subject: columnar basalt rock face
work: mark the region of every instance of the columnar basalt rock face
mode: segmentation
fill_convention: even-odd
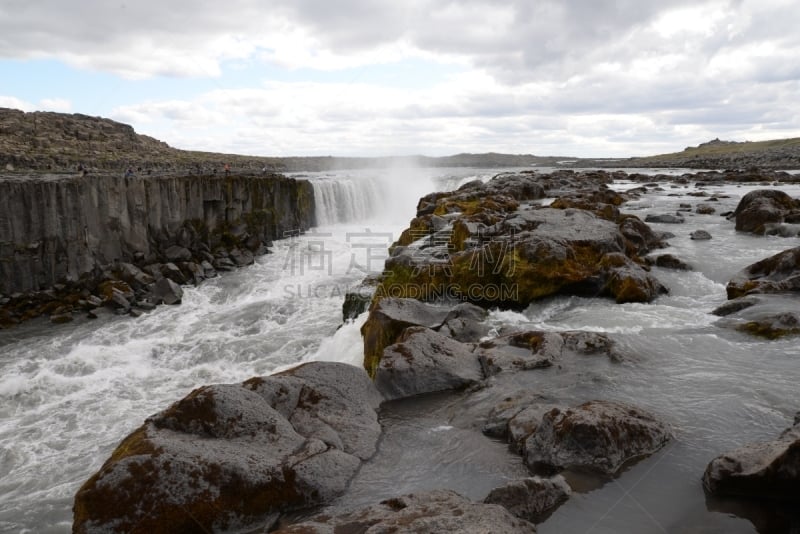
[[[95,308],[105,305],[120,313],[138,314],[160,303],[180,303],[180,295],[172,288],[167,296],[155,283],[166,277],[176,284],[196,284],[221,272],[254,263],[254,255],[264,254],[273,239],[304,230],[315,224],[313,186],[308,182],[278,175],[240,176],[136,176],[126,177],[89,175],[68,177],[0,178],[0,329],[44,314],[54,322],[72,321],[73,313],[83,311],[93,318]],[[121,295],[106,290],[110,283]]]
[[[248,234],[266,242],[282,236],[285,231],[306,229],[314,223],[313,189],[309,183],[275,175],[264,177],[122,177],[89,175],[52,179],[0,179],[0,293],[9,294],[46,288],[64,280],[77,280],[82,274],[115,261],[134,262],[137,253],[145,257],[164,255],[171,245],[179,245],[188,249],[202,240],[212,247],[244,225]],[[186,225],[193,225],[195,232],[186,232]],[[193,244],[190,233],[197,233]]]

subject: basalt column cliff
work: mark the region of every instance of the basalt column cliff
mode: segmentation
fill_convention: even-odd
[[[126,177],[90,174],[83,176],[0,177],[0,296],[34,292],[89,278],[122,262],[142,267],[159,262],[199,260],[205,256],[213,263],[215,251],[239,248],[253,252],[290,231],[305,230],[314,224],[314,190],[309,182],[274,174],[254,176],[187,176],[183,175]]]

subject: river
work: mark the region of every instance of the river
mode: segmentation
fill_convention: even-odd
[[[387,248],[413,216],[418,197],[435,189],[451,188],[471,179],[486,179],[496,172],[470,169],[351,170],[304,175],[315,183],[320,228],[276,242],[272,254],[258,258],[254,265],[186,289],[181,306],[163,306],[137,319],[110,315],[60,326],[37,321],[0,333],[0,532],[69,532],[72,500],[79,486],[99,468],[117,444],[148,417],[202,384],[240,381],[313,359],[359,363],[362,347],[358,329],[364,317],[340,328],[343,292],[369,273],[381,271]],[[707,189],[719,198],[716,215],[692,215],[681,225],[651,225],[676,235],[665,250],[694,266],[694,271],[652,270],[671,292],[651,304],[616,305],[611,300],[564,297],[536,302],[523,312],[495,311],[489,316],[493,324],[555,330],[584,329],[610,333],[630,359],[620,364],[594,360],[543,386],[578,401],[596,398],[623,400],[653,411],[672,425],[676,438],[669,447],[601,487],[586,486],[538,527],[540,532],[756,532],[753,521],[730,514],[724,505],[706,501],[699,481],[707,462],[720,453],[748,442],[772,439],[789,426],[800,402],[796,381],[800,350],[795,340],[761,341],[719,326],[710,311],[725,301],[725,284],[733,274],[748,264],[799,244],[800,239],[741,235],[719,213],[734,209],[740,197],[757,186],[728,184]],[[501,481],[524,474],[520,461],[498,444],[457,423],[458,396],[441,395],[388,405],[381,415],[386,430],[377,455],[361,469],[344,500],[353,505],[402,492],[447,486],[478,500]],[[676,211],[680,203],[702,203],[692,184],[652,192],[622,208],[639,216]],[[758,522],[773,509],[734,507],[733,512]],[[691,241],[689,232],[705,228],[714,238],[709,241]],[[800,196],[799,186],[782,187],[794,197]],[[797,310],[796,297],[779,304]],[[620,182],[613,185],[622,191],[637,184]]]

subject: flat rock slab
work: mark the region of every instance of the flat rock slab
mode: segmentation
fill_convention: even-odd
[[[436,490],[393,498],[354,512],[334,516],[320,515],[303,522],[276,530],[275,534],[335,534],[358,533],[389,533],[404,534],[435,533],[496,534],[536,533],[535,525],[514,516],[500,505],[473,502],[452,491],[446,490]]]

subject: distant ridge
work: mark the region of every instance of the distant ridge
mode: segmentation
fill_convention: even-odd
[[[641,158],[633,158],[617,161],[618,165],[624,163],[630,166],[654,167],[658,166],[671,167],[685,167],[699,169],[738,169],[755,167],[769,169],[800,169],[800,138],[793,138],[754,142],[723,141],[717,138],[694,147],[687,147],[681,152],[657,155]]]
[[[74,173],[80,166],[92,172],[121,172],[128,168],[150,172],[207,173],[222,169],[227,162],[237,172],[258,172],[265,167],[271,171],[286,172],[306,172],[341,169],[412,165],[428,167],[481,167],[485,168],[530,167],[679,167],[717,169],[761,167],[768,169],[800,169],[800,138],[755,142],[742,142],[714,140],[675,153],[624,159],[596,158],[580,158],[569,156],[537,156],[529,154],[465,153],[442,157],[414,156],[384,157],[262,157],[184,150],[171,147],[166,143],[135,132],[132,126],[105,118],[52,112],[28,112],[0,107],[0,173],[34,172],[53,173]]]

